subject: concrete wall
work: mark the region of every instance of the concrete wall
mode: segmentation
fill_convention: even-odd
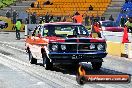
[[[107,41],[107,51],[109,55],[117,56],[122,57],[132,58],[132,43],[124,43],[124,44],[120,42],[115,42]]]

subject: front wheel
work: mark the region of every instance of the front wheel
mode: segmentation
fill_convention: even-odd
[[[43,57],[43,64],[46,70],[51,70],[53,67],[53,63],[51,63],[48,57]]]
[[[74,62],[76,63],[72,63],[72,67],[75,69],[78,69],[79,65],[79,62]]]
[[[32,64],[37,64],[37,59],[36,59],[33,57],[31,52],[28,52],[29,56],[29,62]]]
[[[102,66],[102,62],[91,62],[92,66],[93,69],[96,70],[100,70],[101,66]]]

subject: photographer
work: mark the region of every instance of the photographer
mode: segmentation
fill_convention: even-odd
[[[130,33],[132,33],[132,17],[129,17],[127,22],[124,24],[127,26],[129,34]]]

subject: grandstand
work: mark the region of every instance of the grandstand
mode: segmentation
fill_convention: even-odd
[[[125,0],[111,0],[111,2],[108,7],[104,14],[102,15],[107,19],[110,17],[111,13],[116,21],[116,17],[117,18],[119,13],[120,13],[122,7],[125,2]]]
[[[46,2],[46,0],[36,0],[35,2],[35,6],[34,8],[30,8],[26,11],[29,13],[31,13],[36,12],[38,16],[45,15],[47,11],[48,12],[52,15],[56,16],[60,16],[73,15],[74,12],[77,11],[82,14],[84,14],[87,10],[87,13],[90,17],[91,15],[96,16],[102,16],[106,10],[111,1],[112,0],[49,0],[54,4],[50,5],[44,5],[44,2]],[[88,11],[88,9],[90,5],[92,5],[94,9],[93,11]],[[39,4],[39,7],[36,6]]]
[[[25,19],[27,16],[27,14],[32,14],[30,13],[36,12],[37,16],[41,16],[46,14],[46,12],[49,12],[50,15],[57,16],[70,16],[68,15],[72,16],[73,15],[75,11],[77,11],[82,14],[86,12],[87,10],[87,15],[89,16],[94,15],[92,16],[97,16],[97,15],[101,17],[102,16],[106,17],[107,20],[111,14],[112,14],[115,19],[118,17],[118,19],[121,17],[117,15],[120,14],[121,9],[123,5],[125,2],[125,0],[50,0],[50,2],[54,3],[51,5],[44,5],[44,2],[47,0],[4,0],[4,3],[9,4],[7,5],[2,6],[4,4],[0,3],[0,6],[4,7],[0,9],[0,14],[1,16],[5,16],[6,11],[8,10],[10,11],[15,10],[22,16],[20,17]],[[93,11],[89,11],[88,9],[91,4],[93,7]],[[34,8],[31,8],[31,3],[33,3],[34,1]],[[124,6],[128,6],[130,5],[126,5]],[[1,1],[3,0],[0,0]],[[20,1],[22,2],[19,2]]]
[[[118,24],[120,21],[121,16],[128,18],[126,17],[132,17],[132,2],[127,2],[129,3],[124,3],[121,8],[121,10],[117,17],[117,20],[116,20]]]
[[[31,3],[37,0],[11,0],[14,2],[12,3],[11,3],[8,5],[6,5],[1,8],[0,9],[0,16],[5,16],[5,15],[7,11],[8,10],[12,12],[14,10],[18,11],[18,13],[23,12],[25,13],[25,10],[29,8]],[[4,1],[4,2],[9,3],[9,1],[12,1],[10,0],[2,0]],[[0,5],[2,3],[1,0],[0,1]]]

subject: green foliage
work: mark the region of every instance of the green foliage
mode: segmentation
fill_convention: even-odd
[[[8,6],[14,3],[16,0],[0,0],[0,8],[3,8]]]

